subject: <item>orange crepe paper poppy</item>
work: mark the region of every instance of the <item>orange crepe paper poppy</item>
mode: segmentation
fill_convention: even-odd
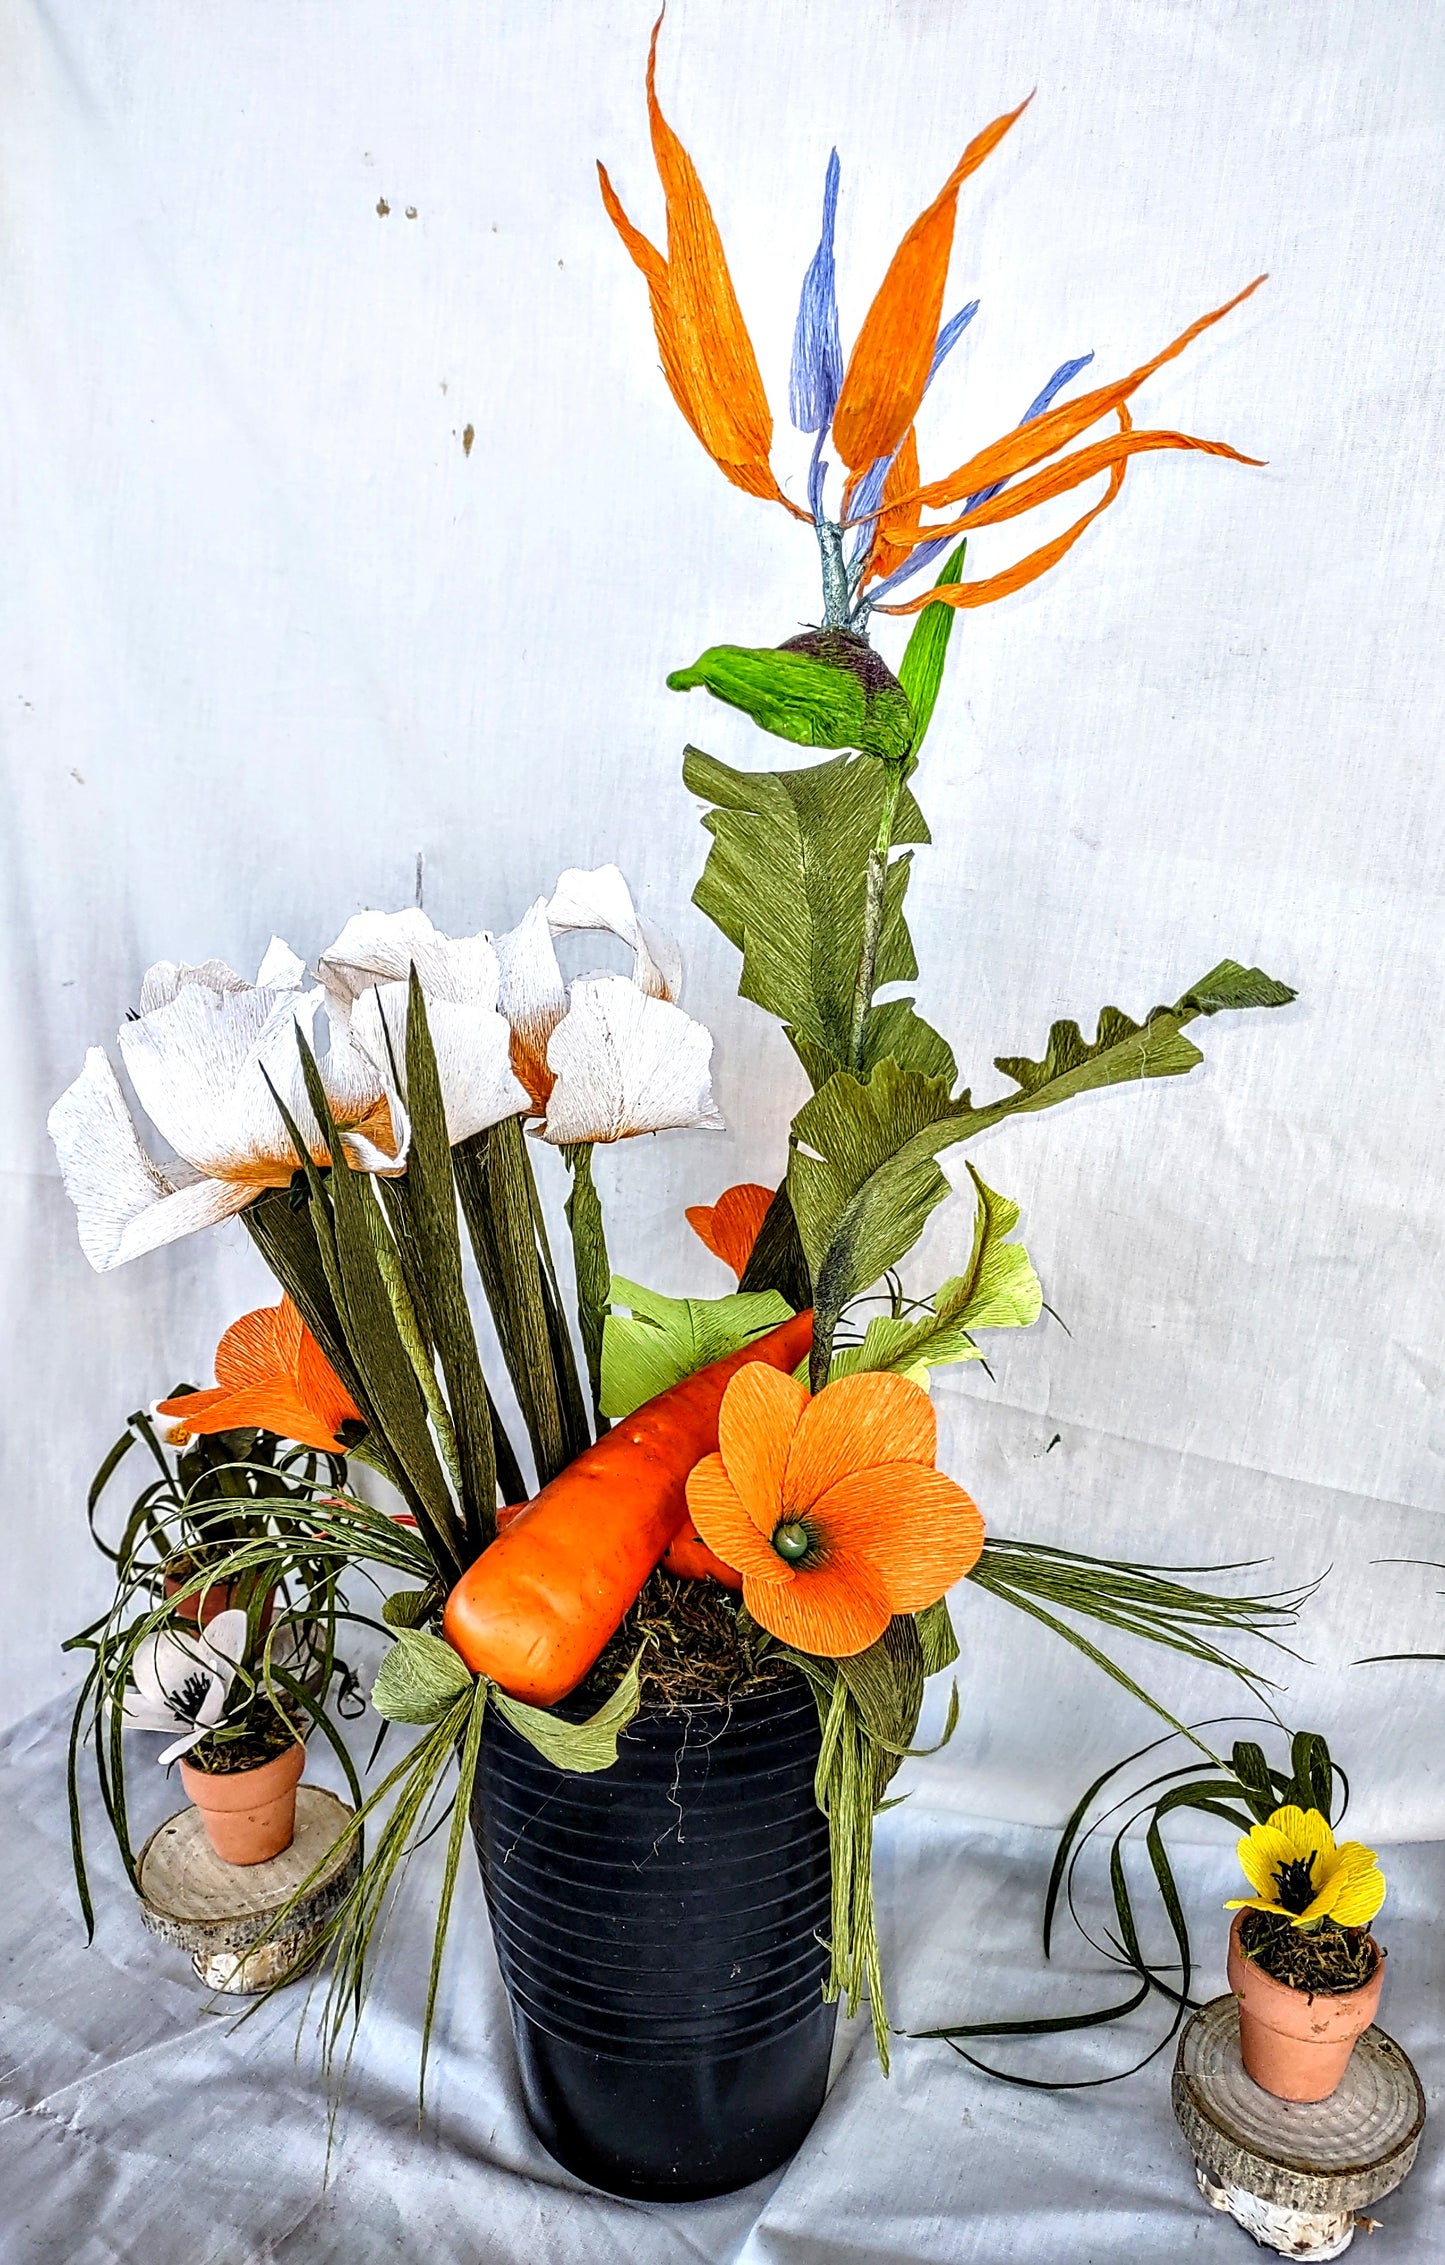
[[[322,1453],[345,1452],[339,1432],[343,1423],[364,1421],[289,1297],[283,1297],[279,1305],[243,1314],[222,1336],[215,1357],[217,1387],[157,1403],[157,1413],[171,1422],[170,1442],[179,1445],[192,1436],[254,1427]]]
[[[1167,429],[1134,430],[1125,404],[1140,385],[1259,287],[1261,276],[1127,375],[1056,406],[1043,405],[1080,364],[1066,365],[1023,424],[976,452],[941,480],[921,481],[914,422],[933,374],[963,322],[939,330],[961,187],[1001,142],[1033,98],[1000,115],[972,139],[937,195],[904,233],[843,368],[840,355],[829,379],[813,368],[806,391],[827,395],[799,427],[817,433],[808,513],[784,494],[771,467],[772,420],[755,353],[732,285],[717,224],[691,158],[661,113],[655,87],[659,16],[648,53],[647,96],[654,154],[667,205],[667,259],[627,218],[604,167],[598,167],[606,210],[647,282],[667,384],[695,433],[731,483],[811,521],[834,542],[851,528],[865,529],[869,556],[844,625],[862,629],[871,611],[907,616],[934,602],[968,609],[1003,599],[1049,572],[1121,492],[1126,465],[1138,454],[1180,449],[1256,466],[1261,461],[1226,444]],[[894,599],[897,584],[938,556],[935,544],[1010,520],[1105,474],[1108,484],[1100,500],[1059,535],[995,574]],[[822,506],[822,449],[828,439],[846,473],[840,519],[828,522]],[[1091,443],[1012,488],[995,489],[1038,466],[1110,415],[1119,421],[1118,435]],[[809,281],[826,251],[827,301],[837,354],[832,242],[835,156],[822,242]],[[952,515],[928,524],[921,514],[952,507]],[[883,486],[861,495],[868,475]]]
[[[713,1206],[689,1206],[685,1215],[690,1226],[712,1253],[721,1259],[741,1280],[776,1191],[756,1183],[742,1183],[726,1189]]]
[[[709,1548],[741,1574],[745,1607],[765,1629],[801,1650],[824,1657],[852,1656],[878,1640],[894,1614],[915,1612],[934,1602],[975,1565],[983,1545],[984,1522],[967,1492],[935,1468],[936,1428],[933,1406],[923,1389],[902,1376],[867,1372],[837,1379],[813,1398],[793,1376],[755,1363],[740,1370],[728,1386],[719,1416],[719,1452],[700,1461],[687,1480],[688,1507],[697,1531]]]

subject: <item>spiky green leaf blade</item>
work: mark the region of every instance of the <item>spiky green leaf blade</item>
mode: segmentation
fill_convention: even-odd
[[[899,670],[899,681],[909,701],[914,720],[910,751],[915,757],[931,721],[942,680],[955,618],[955,608],[941,601],[924,607],[916,619]],[[935,584],[936,589],[961,582],[967,541],[961,541],[945,562]]]
[[[407,1104],[412,1123],[412,1139],[405,1179],[406,1203],[414,1224],[426,1316],[441,1360],[458,1447],[468,1545],[476,1555],[495,1537],[497,1476],[488,1396],[464,1285],[457,1219],[458,1202],[442,1090],[421,986],[415,967],[411,968],[406,1040]]]

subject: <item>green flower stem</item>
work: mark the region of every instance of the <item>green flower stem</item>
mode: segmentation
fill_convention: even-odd
[[[887,874],[893,834],[908,760],[906,756],[882,758],[885,780],[877,837],[866,869],[863,932],[853,1004],[850,1033],[850,1063],[856,1075],[864,1074],[868,1014],[872,1001],[883,921]]]
[[[603,1329],[610,1302],[611,1267],[606,1243],[602,1211],[593,1176],[591,1143],[565,1144],[563,1154],[574,1183],[565,1208],[573,1248],[579,1322],[598,1437],[608,1427],[600,1406]]]

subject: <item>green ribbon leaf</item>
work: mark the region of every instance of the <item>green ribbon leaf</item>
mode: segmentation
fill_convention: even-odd
[[[946,1597],[940,1599],[914,1616],[921,1649],[923,1673],[926,1679],[956,1663],[960,1655],[960,1650]]]
[[[856,749],[871,756],[899,758],[907,754],[914,738],[914,719],[908,696],[890,670],[865,639],[845,630],[811,631],[776,648],[757,649],[726,645],[707,649],[692,667],[672,672],[666,680],[671,689],[685,691],[701,686],[721,701],[748,714],[761,729],[801,746]]]
[[[551,1711],[536,1709],[497,1690],[494,1703],[513,1729],[558,1769],[590,1775],[612,1767],[617,1760],[617,1738],[636,1715],[640,1702],[639,1653],[606,1702],[592,1717],[581,1723],[568,1722]]]
[[[744,1347],[791,1317],[794,1310],[778,1292],[735,1293],[713,1300],[669,1298],[619,1276],[611,1278],[609,1303],[628,1307],[630,1318],[608,1313],[602,1334],[601,1409],[612,1420],[626,1417],[657,1394],[710,1363]]]
[[[391,1650],[384,1656],[371,1692],[373,1707],[387,1720],[418,1724],[434,1724],[471,1688],[475,1680],[454,1649],[436,1636],[411,1628],[403,1628]]]

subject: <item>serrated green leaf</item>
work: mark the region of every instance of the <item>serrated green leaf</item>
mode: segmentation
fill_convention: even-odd
[[[931,1367],[983,1357],[972,1339],[977,1330],[1032,1325],[1042,1309],[1042,1289],[1024,1247],[1006,1240],[1019,1221],[1019,1206],[990,1189],[970,1163],[977,1201],[973,1246],[966,1272],[945,1282],[929,1301],[930,1311],[912,1321],[881,1316],[870,1323],[861,1346],[847,1348],[833,1357],[832,1376],[867,1370],[885,1370],[908,1375],[923,1384]]]
[[[591,1775],[611,1767],[617,1762],[617,1738],[637,1713],[640,1702],[639,1661],[635,1658],[610,1697],[594,1715],[581,1723],[571,1723],[554,1713],[531,1707],[498,1690],[495,1695],[496,1706],[515,1731],[558,1769]]]
[[[386,1720],[428,1725],[437,1721],[473,1686],[473,1676],[450,1645],[435,1636],[416,1629],[403,1629],[382,1661],[372,1688],[372,1705]]]
[[[707,1364],[741,1348],[791,1317],[794,1310],[777,1292],[735,1293],[714,1300],[669,1298],[615,1275],[610,1284],[609,1303],[628,1308],[630,1317],[609,1312],[604,1325],[601,1368],[601,1404],[603,1415],[616,1421]]]
[[[914,728],[910,752],[915,756],[928,728],[940,688],[955,617],[954,606],[941,602],[925,606],[920,612],[907,644],[898,677],[913,710]],[[935,583],[935,589],[961,581],[967,543],[962,540],[946,561]]]
[[[739,991],[782,1021],[815,1083],[849,1060],[854,998],[863,946],[867,864],[877,841],[889,781],[885,767],[861,756],[845,756],[791,771],[744,773],[690,747],[684,761],[684,783],[712,806],[701,821],[714,840],[693,900],[744,956]],[[911,981],[919,972],[902,910],[911,859],[904,854],[888,866],[874,986]],[[906,1044],[911,1066],[922,1067],[922,1047],[953,1076],[946,1043],[912,1015],[911,1001],[872,1008],[864,1032],[865,1062]],[[892,828],[894,847],[928,842],[928,830],[912,793],[903,789]]]
[[[841,1307],[905,1255],[947,1188],[935,1159],[944,1148],[972,1138],[1011,1115],[1028,1113],[1112,1084],[1185,1073],[1203,1059],[1182,1028],[1198,1017],[1237,1004],[1282,1005],[1295,994],[1260,971],[1225,962],[1172,1006],[1156,1008],[1141,1024],[1111,1006],[1101,1011],[1095,1040],[1086,1042],[1076,1022],[1055,1022],[1042,1061],[1000,1057],[996,1065],[1014,1080],[1018,1091],[977,1108],[966,1091],[954,1101],[929,1081],[908,1077],[882,1062],[866,1085],[841,1072],[798,1114],[788,1185],[813,1277],[816,1315],[815,1350],[829,1346]]]
[[[669,674],[668,687],[682,692],[701,686],[719,700],[748,714],[761,729],[801,746],[858,750],[871,756],[898,757],[907,753],[914,733],[912,710],[900,684],[865,640],[846,631],[812,632],[779,648],[756,649],[727,645],[707,649],[693,666]]]

